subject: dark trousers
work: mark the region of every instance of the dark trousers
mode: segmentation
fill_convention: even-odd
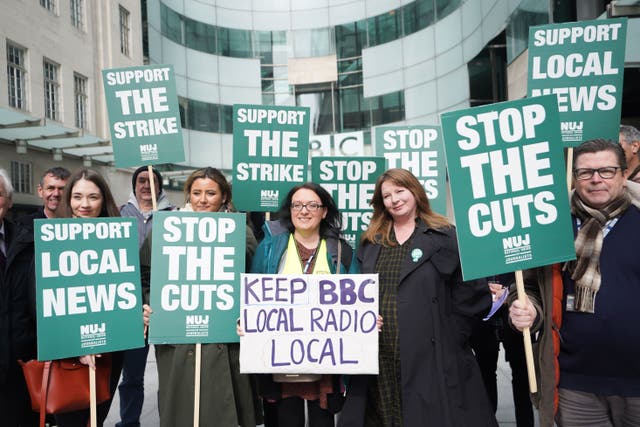
[[[144,347],[124,351],[122,374],[122,379],[118,388],[120,399],[120,421],[116,423],[116,427],[140,427],[139,420],[144,400],[144,376],[149,346],[145,345]]]
[[[501,340],[505,349],[505,358],[510,365],[512,378],[512,390],[516,421],[517,427],[534,427],[533,407],[530,398],[523,340],[522,334],[512,329],[508,323],[508,311],[505,305],[491,319],[477,324],[470,338],[470,343],[481,371],[487,394],[495,412],[497,408],[497,362],[499,354],[499,345]]]
[[[30,398],[21,369],[16,362],[12,367],[11,365],[7,373],[6,381],[0,384],[0,415],[2,418],[1,426],[14,427],[36,427],[39,423],[39,418],[38,413],[32,411]]]
[[[276,401],[278,424],[279,427],[305,427],[305,400],[298,397],[290,397]],[[334,427],[334,415],[319,406],[319,400],[307,401],[307,408],[309,420],[309,427]]]

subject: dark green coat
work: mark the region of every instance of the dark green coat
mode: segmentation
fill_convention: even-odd
[[[262,424],[262,407],[252,382],[252,377],[239,373],[239,344],[201,344],[200,427],[218,426],[247,427]],[[155,345],[159,381],[158,390],[158,403],[161,427],[180,427],[193,426],[195,374],[195,345],[184,344],[178,345],[165,345]],[[151,233],[141,248],[140,260],[143,277],[143,297],[148,304],[148,287],[151,263]],[[247,242],[246,253],[248,264],[255,251],[257,242],[251,229],[247,226]]]

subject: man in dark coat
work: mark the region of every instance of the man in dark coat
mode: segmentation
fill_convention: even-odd
[[[19,359],[28,360],[36,357],[36,342],[34,313],[35,303],[35,289],[33,264],[34,258],[32,233],[25,229],[18,230],[16,226],[5,218],[7,211],[11,208],[13,189],[6,170],[0,169],[0,412],[3,426],[37,426],[39,417],[30,409],[30,401],[21,369],[17,361]]]

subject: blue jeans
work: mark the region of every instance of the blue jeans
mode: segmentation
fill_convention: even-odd
[[[140,427],[139,420],[144,400],[144,375],[149,346],[145,345],[144,347],[124,351],[124,359],[122,371],[122,379],[118,388],[120,399],[120,415],[121,421],[116,424],[116,427]]]

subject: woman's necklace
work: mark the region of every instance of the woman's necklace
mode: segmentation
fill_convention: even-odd
[[[303,270],[303,274],[309,274],[313,269],[315,262],[315,258],[319,245],[319,244],[313,249],[309,249],[302,245],[301,243],[294,239],[295,240],[297,253]]]

